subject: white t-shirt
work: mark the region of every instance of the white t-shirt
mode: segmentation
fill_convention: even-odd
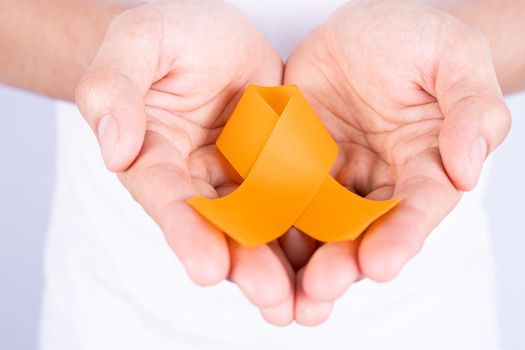
[[[193,285],[166,243],[160,230],[122,186],[115,175],[105,170],[95,138],[74,106],[60,102],[57,108],[58,130],[57,174],[52,214],[46,250],[45,274],[46,280],[40,341],[42,350],[100,350],[247,349],[354,349],[361,350],[498,349],[493,282],[493,264],[482,197],[486,181],[486,173],[474,193],[466,194],[459,205],[430,236],[420,254],[412,260],[395,280],[384,285],[365,280],[357,283],[337,302],[332,317],[320,327],[310,328],[293,325],[283,328],[268,325],[234,285],[227,282],[206,289]],[[232,1],[242,8],[285,58],[306,33],[325,19],[343,1],[266,1]]]

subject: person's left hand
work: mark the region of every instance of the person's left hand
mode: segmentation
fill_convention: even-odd
[[[293,53],[286,65],[284,83],[297,83],[340,146],[339,158],[334,169],[335,178],[353,191],[372,199],[402,198],[401,203],[393,210],[372,224],[357,242],[329,243],[321,246],[303,269],[298,272],[299,280],[296,294],[295,317],[300,324],[315,325],[329,317],[332,303],[356,280],[363,277],[385,282],[396,276],[404,264],[419,251],[426,237],[457,204],[462,192],[474,189],[486,156],[503,141],[510,127],[510,116],[503,99],[494,70],[488,45],[479,33],[440,11],[413,1],[355,1],[342,7],[324,24],[308,36]],[[294,251],[293,244],[283,245],[286,252]]]

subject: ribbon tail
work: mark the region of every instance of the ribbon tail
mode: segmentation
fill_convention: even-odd
[[[296,227],[310,236],[320,241],[327,242],[333,242],[353,240],[363,233],[370,224],[393,208],[400,200],[396,199],[381,201],[374,201],[359,196],[346,189],[330,176],[327,176],[319,191],[305,211],[294,225]]]

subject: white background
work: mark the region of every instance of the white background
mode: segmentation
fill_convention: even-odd
[[[53,184],[55,143],[54,134],[53,104],[50,100],[0,86],[0,349],[13,350],[26,350],[35,349],[42,278],[42,251]],[[525,94],[507,98],[514,117],[513,129],[507,141],[496,153],[486,204],[490,212],[493,242],[497,261],[498,283],[498,297],[503,348],[511,350],[525,349],[525,275],[522,270],[525,266],[525,230],[523,223],[525,216],[525,118]]]

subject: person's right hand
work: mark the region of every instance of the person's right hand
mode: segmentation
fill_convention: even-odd
[[[251,301],[260,308],[265,318],[275,325],[287,325],[293,318],[293,270],[276,242],[254,249],[244,249],[202,218],[185,202],[187,198],[198,195],[214,197],[232,189],[236,179],[213,143],[248,82],[265,85],[280,85],[282,76],[282,61],[238,9],[221,1],[161,1],[128,10],[114,19],[96,56],[77,88],[76,101],[81,112],[97,136],[106,166],[119,174],[119,178],[132,195],[161,228],[169,244],[184,265],[189,275],[199,285],[212,285],[228,277],[237,284]]]

